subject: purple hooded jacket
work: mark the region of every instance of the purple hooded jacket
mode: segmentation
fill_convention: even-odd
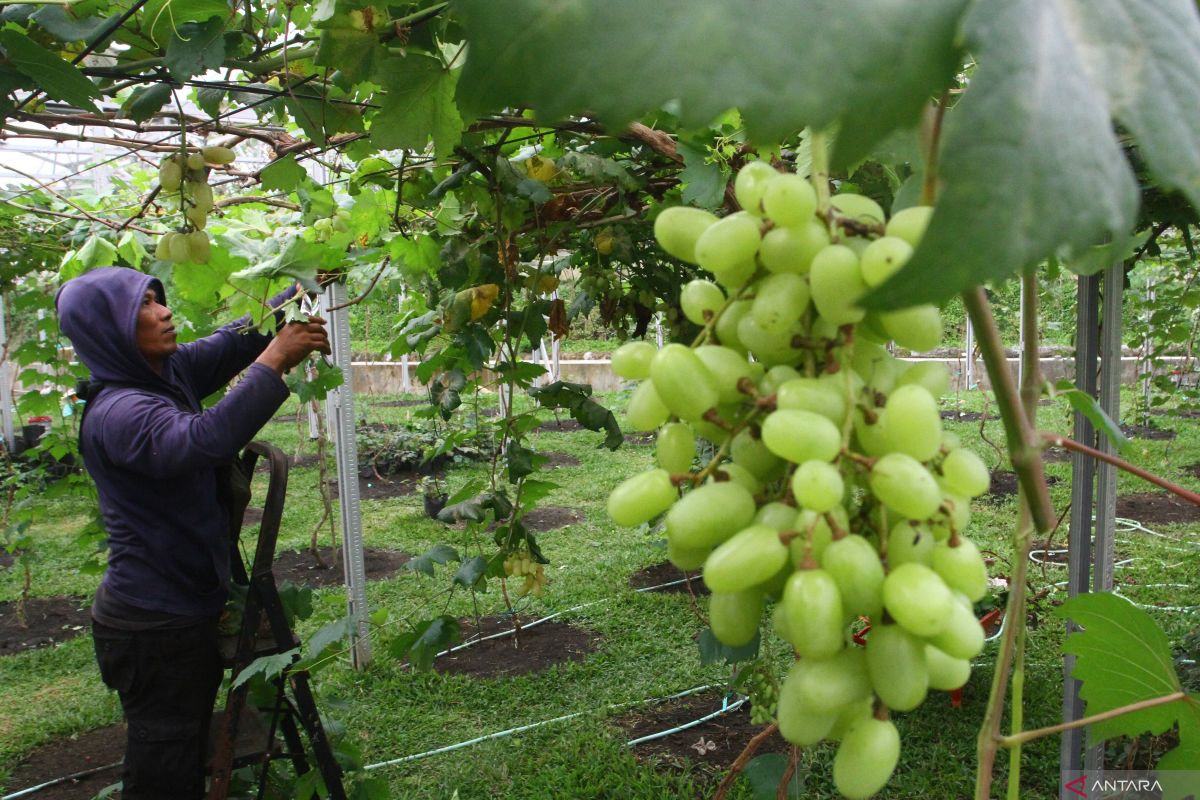
[[[140,305],[147,290],[153,290],[165,306],[165,292],[158,278],[127,268],[97,268],[64,284],[56,299],[60,325],[95,380],[109,385],[89,405],[79,437],[85,463],[98,488],[100,506],[109,537],[109,567],[104,578],[104,589],[119,601],[143,610],[187,617],[217,615],[228,594],[230,545],[227,516],[218,498],[216,467],[234,457],[254,436],[289,395],[285,384],[272,369],[253,362],[271,340],[266,334],[236,332],[247,320],[239,320],[204,338],[182,345],[166,360],[161,375],[155,373],[136,347],[136,328]],[[219,390],[244,369],[244,378],[212,407],[201,411],[201,399]],[[271,301],[275,308],[294,293],[291,289]]]

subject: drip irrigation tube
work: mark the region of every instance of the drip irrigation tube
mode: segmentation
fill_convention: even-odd
[[[76,773],[52,779],[43,783],[14,792],[3,796],[0,800],[15,800],[29,796],[48,788],[70,781],[90,776],[123,765],[123,759],[114,763],[90,768]]]

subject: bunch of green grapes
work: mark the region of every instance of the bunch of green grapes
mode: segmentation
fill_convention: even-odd
[[[505,576],[515,578],[524,578],[524,583],[519,591],[520,595],[532,594],[540,597],[546,582],[543,564],[536,562],[528,552],[517,552],[508,556],[503,564]]]
[[[188,154],[175,154],[164,157],[160,163],[159,180],[162,191],[168,195],[178,192],[180,196],[180,206],[186,222],[180,230],[168,232],[161,237],[154,253],[158,259],[174,262],[206,263],[210,256],[210,241],[204,230],[208,216],[214,205],[213,191],[208,184],[209,164],[230,164],[235,158],[234,150],[223,147],[206,147]]]
[[[780,688],[777,717],[783,737],[797,746],[838,739],[833,779],[847,798],[867,797],[885,785],[899,759],[900,739],[888,712],[914,710],[930,691],[962,687],[985,640],[972,605],[987,592],[988,574],[977,547],[965,536],[970,500],[988,491],[990,474],[982,461],[942,428],[936,399],[948,389],[949,373],[941,364],[908,364],[888,354],[888,340],[914,350],[933,349],[943,333],[939,310],[930,304],[891,312],[867,312],[856,300],[905,265],[926,228],[932,209],[915,206],[887,218],[872,199],[852,194],[835,195],[821,208],[810,183],[755,161],[739,172],[734,189],[743,210],[720,219],[701,209],[678,207],[661,212],[654,227],[658,242],[669,254],[710,271],[716,281],[694,280],[681,290],[682,312],[705,329],[695,347],[630,343],[615,352],[612,367],[620,377],[639,381],[629,403],[627,424],[636,431],[657,431],[655,468],[622,481],[610,494],[607,512],[618,525],[637,526],[664,514],[670,560],[682,570],[701,569],[712,594],[710,613],[713,635],[729,646],[752,642],[769,608],[774,632],[792,646],[797,657]],[[866,619],[872,626],[863,648],[852,644],[849,627]],[[709,440],[717,456],[697,464],[697,439]]]
[[[739,681],[751,703],[751,721],[755,724],[768,724],[776,718],[779,688],[776,678],[765,659],[758,659],[746,668],[743,675],[739,676]]]
[[[303,239],[322,243],[328,241],[334,233],[344,233],[349,231],[349,224],[351,216],[349,210],[339,208],[331,217],[316,219],[311,228],[306,229],[302,235]]]

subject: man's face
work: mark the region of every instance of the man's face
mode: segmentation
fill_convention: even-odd
[[[161,372],[165,360],[177,350],[176,331],[172,323],[172,314],[165,306],[158,302],[157,296],[153,290],[147,290],[144,294],[139,312],[136,331],[136,340],[137,348],[155,372]]]

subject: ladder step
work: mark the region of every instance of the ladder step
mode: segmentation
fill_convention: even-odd
[[[239,717],[235,743],[233,765],[235,769],[251,764],[262,763],[266,755],[277,756],[282,753],[279,741],[275,738],[268,742],[268,726],[263,714],[252,707],[244,706]],[[208,761],[210,765],[217,738],[224,727],[225,709],[218,709],[214,713],[210,727],[208,747]]]

